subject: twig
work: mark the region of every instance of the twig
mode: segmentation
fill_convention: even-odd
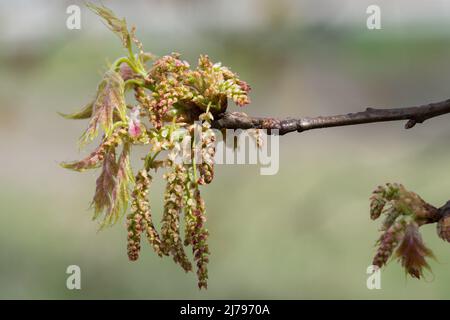
[[[218,115],[213,123],[213,127],[219,129],[267,129],[270,133],[277,129],[279,135],[283,135],[287,133],[296,131],[301,132],[314,129],[362,124],[367,123],[405,120],[409,120],[405,125],[406,130],[414,127],[417,123],[421,123],[431,118],[450,113],[450,99],[441,102],[433,103],[420,106],[412,107],[386,109],[368,108],[364,111],[355,113],[350,113],[341,115],[282,119],[267,117],[252,117],[240,112],[226,112]]]

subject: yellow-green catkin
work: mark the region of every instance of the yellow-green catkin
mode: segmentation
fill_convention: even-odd
[[[136,183],[132,195],[131,213],[127,216],[128,242],[128,255],[130,260],[137,260],[139,256],[141,237],[141,235],[144,231],[150,244],[158,255],[162,257],[161,242],[159,235],[154,226],[151,216],[150,206],[148,198],[148,193],[151,181],[151,179],[146,170],[140,170],[136,177]]]
[[[179,164],[173,164],[172,171],[165,175],[167,182],[164,198],[164,211],[162,221],[161,235],[162,245],[162,252],[167,255],[170,254],[173,258],[175,262],[180,264],[183,269],[187,272],[192,270],[192,266],[184,250],[180,234],[180,217],[183,206],[183,199],[185,184],[187,177],[187,172],[183,165]]]

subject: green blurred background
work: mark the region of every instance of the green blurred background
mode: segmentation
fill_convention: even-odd
[[[78,152],[76,142],[87,123],[63,120],[56,111],[68,113],[77,110],[92,98],[106,62],[124,54],[119,40],[103,26],[99,19],[82,6],[82,30],[69,30],[65,27],[67,6],[78,1],[0,1],[0,298],[93,299],[97,298],[180,299],[240,298],[289,299],[339,298],[344,299],[450,299],[449,245],[437,237],[434,225],[423,227],[424,238],[439,260],[430,262],[434,272],[421,281],[408,278],[394,260],[382,272],[382,290],[366,289],[367,269],[373,256],[378,224],[369,220],[368,197],[377,185],[387,182],[401,182],[431,203],[440,206],[450,198],[450,157],[448,116],[433,119],[408,131],[403,129],[403,123],[385,123],[319,130],[298,134],[292,133],[281,138],[279,173],[273,176],[261,176],[256,165],[218,165],[214,183],[203,190],[207,205],[211,255],[209,290],[198,291],[194,274],[186,274],[168,258],[159,259],[145,242],[140,261],[132,263],[127,260],[124,222],[98,233],[97,224],[91,221],[90,200],[93,194],[97,172],[76,173],[61,169],[57,163],[78,158],[89,151]],[[174,1],[102,1],[136,26],[145,49],[161,56],[176,50],[194,65],[200,52],[229,66],[252,85],[252,104],[244,110],[252,115],[299,116],[326,115],[358,111],[365,107],[401,107],[442,100],[450,97],[450,3],[446,1],[376,1],[381,8],[382,30],[366,29],[366,9],[373,1],[267,1]],[[80,265],[82,273],[82,289],[71,291],[66,288],[66,267],[71,264]],[[154,183],[151,197],[156,221],[161,216],[163,184],[159,181]]]

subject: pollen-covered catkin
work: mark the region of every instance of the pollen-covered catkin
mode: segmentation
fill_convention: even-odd
[[[146,170],[140,170],[136,176],[136,183],[132,195],[131,213],[127,216],[128,240],[128,253],[130,260],[137,260],[139,256],[141,237],[142,232],[146,232],[147,238],[149,242],[157,254],[162,256],[160,247],[161,243],[159,235],[154,226],[152,221],[149,201],[148,198],[148,191],[151,183],[151,179]]]
[[[372,264],[381,268],[381,267],[385,265],[390,257],[391,257],[394,250],[403,236],[406,225],[405,220],[399,220],[394,224],[385,232],[382,235],[378,241],[379,246],[375,256],[373,260]]]
[[[386,202],[380,195],[376,194],[371,197],[370,208],[370,216],[372,220],[376,220],[381,214]]]
[[[397,199],[401,188],[404,186],[394,183],[395,184],[388,183],[384,186],[378,186],[376,190],[372,194],[370,198],[370,216],[372,220],[376,220],[382,213],[384,208],[388,201],[391,201]]]
[[[216,139],[213,130],[204,127],[202,134],[201,159],[201,163],[199,166],[199,175],[198,184],[202,185],[211,183],[214,177],[214,165],[215,147],[215,143]]]
[[[207,243],[207,239],[209,235],[208,230],[204,226],[206,219],[205,204],[199,190],[196,189],[194,195],[196,202],[197,210],[193,212],[196,218],[196,222],[192,241],[194,257],[196,261],[197,269],[198,284],[199,288],[207,288],[208,271],[207,266],[209,262],[209,247]]]
[[[164,211],[162,221],[161,235],[162,245],[162,252],[167,255],[171,254],[175,262],[180,264],[183,269],[187,272],[192,270],[192,266],[184,250],[180,234],[180,217],[183,205],[183,199],[185,184],[187,177],[186,170],[183,165],[177,164],[173,164],[172,171],[165,175],[167,182],[164,198]]]
[[[141,220],[142,222],[142,216],[139,212],[139,210],[135,209],[135,205],[133,202],[132,207],[132,211],[127,217],[127,229],[128,233],[127,242],[127,252],[128,256],[131,261],[136,261],[139,257],[140,250],[141,246],[141,241],[142,225]]]

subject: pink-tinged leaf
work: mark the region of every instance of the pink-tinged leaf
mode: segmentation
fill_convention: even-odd
[[[103,18],[107,25],[122,41],[124,48],[131,48],[131,38],[127,28],[126,19],[119,19],[109,8],[102,6],[97,6],[91,3],[87,3],[86,6],[99,16]]]
[[[127,208],[129,199],[129,188],[130,184],[134,182],[134,177],[131,169],[129,156],[130,152],[130,144],[126,143],[123,148],[121,155],[118,162],[118,170],[117,174],[116,183],[112,192],[112,196],[115,201],[113,211],[115,211],[110,213],[117,219],[121,213],[125,212]]]
[[[412,222],[407,225],[403,239],[398,248],[396,254],[405,270],[409,274],[413,277],[420,279],[423,275],[423,269],[426,268],[430,270],[430,267],[426,260],[427,257],[434,257],[432,251],[428,248],[425,245],[420,234],[418,225],[414,222]]]
[[[126,104],[124,94],[124,82],[119,73],[109,70],[105,74],[103,79],[98,87],[96,99],[93,104],[92,116],[87,129],[81,139],[81,145],[92,140],[97,136],[99,127],[101,127],[107,137],[111,134],[113,125],[113,115],[116,110],[120,119],[125,121],[126,115]]]
[[[115,151],[109,152],[105,157],[102,173],[97,180],[97,187],[93,202],[95,206],[95,219],[103,212],[104,213],[102,227],[116,223],[120,217],[127,209],[129,200],[129,187],[134,181],[134,177],[130,165],[129,155],[130,153],[130,144],[125,143],[117,164],[115,160]]]
[[[63,168],[74,170],[81,172],[88,169],[93,169],[98,168],[101,164],[105,156],[105,153],[110,152],[111,148],[117,147],[119,145],[123,143],[122,139],[117,131],[108,138],[103,140],[99,146],[90,154],[82,160],[70,162],[64,162],[60,164]]]
[[[81,110],[77,112],[71,114],[57,113],[59,114],[63,117],[67,119],[87,119],[91,117],[93,112],[93,102],[90,102]]]
[[[110,211],[114,204],[113,203],[112,192],[115,186],[118,167],[116,163],[116,158],[115,151],[112,147],[105,155],[103,163],[102,171],[96,182],[96,189],[92,204],[94,207],[94,219],[96,219],[101,213],[105,211],[106,213]]]
[[[81,172],[88,169],[93,169],[98,167],[103,159],[105,149],[103,145],[100,145],[99,147],[88,156],[85,158],[79,161],[69,162],[64,162],[60,164],[64,168],[73,170]]]

